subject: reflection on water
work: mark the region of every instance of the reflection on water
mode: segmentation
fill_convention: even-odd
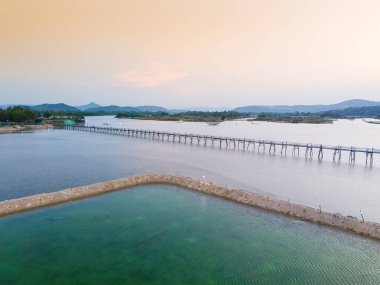
[[[59,190],[70,187],[89,184],[139,173],[158,172],[187,175],[199,179],[204,175],[206,180],[229,186],[239,187],[248,190],[271,194],[283,199],[305,204],[331,212],[337,212],[358,217],[361,209],[366,220],[380,221],[380,209],[378,205],[380,194],[378,186],[380,182],[380,157],[375,157],[375,168],[366,168],[357,157],[357,165],[350,165],[344,158],[340,164],[331,162],[327,154],[324,161],[306,160],[302,154],[298,157],[271,155],[264,153],[236,151],[166,142],[71,131],[56,130],[49,132],[43,131],[27,134],[0,135],[0,200]],[[356,125],[351,133],[351,144],[359,145],[365,143],[363,135],[354,135],[358,133],[365,133],[370,136],[375,148],[380,136],[374,131],[378,126],[364,123],[360,121],[341,121],[335,125],[314,125],[264,124],[248,125],[254,129],[248,137],[256,137],[253,132],[257,132],[257,138],[280,139],[281,134],[288,135],[288,140],[301,142],[316,129],[333,128],[336,134],[350,133],[348,125]],[[235,122],[227,122],[217,126],[210,126],[200,123],[187,123],[123,120],[121,124],[133,124],[133,128],[168,130],[184,132],[210,133],[233,136],[243,136],[235,132]],[[121,122],[110,119],[97,117],[89,119],[89,123],[109,121],[111,125]],[[329,144],[336,144],[328,141],[329,135],[321,135],[316,141]],[[297,137],[294,132],[304,128],[309,129]],[[238,122],[237,126],[250,123]],[[365,128],[361,132],[355,129]],[[334,140],[341,137],[334,135]]]
[[[277,284],[380,284],[380,243],[331,229],[256,210],[215,198],[169,186],[155,185],[139,187],[128,191],[122,191],[0,219],[0,284],[66,284]]]

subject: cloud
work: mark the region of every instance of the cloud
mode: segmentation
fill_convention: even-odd
[[[151,68],[147,70],[131,70],[120,74],[116,76],[116,82],[120,84],[131,86],[140,87],[152,88],[162,86],[171,83],[175,82],[188,76],[187,72],[179,71],[177,66],[163,66],[159,65]]]

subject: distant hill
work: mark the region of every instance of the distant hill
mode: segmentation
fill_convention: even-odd
[[[0,105],[0,109],[7,109],[9,107],[14,106],[10,104],[6,104],[8,105]]]
[[[115,105],[111,105],[107,106],[103,106],[94,108],[87,109],[86,112],[93,112],[108,113],[127,112],[135,112],[139,111],[137,108],[133,107],[122,107]]]
[[[162,107],[158,106],[145,106],[133,107],[127,106],[123,107],[115,105],[111,105],[109,106],[104,106],[93,108],[87,109],[84,111],[89,112],[112,113],[127,112],[168,112],[168,110]]]
[[[84,111],[90,109],[101,107],[101,105],[99,105],[93,102],[90,102],[89,104],[78,106],[76,106],[76,108],[82,111]]]
[[[166,108],[159,106],[150,105],[134,107],[127,106],[121,107],[123,106],[112,105],[106,106],[102,106],[93,102],[91,102],[88,104],[75,107],[63,103],[53,104],[43,104],[31,106],[23,105],[24,106],[30,108],[35,111],[41,112],[50,111],[78,112],[82,111],[92,113],[117,114],[115,113],[126,112],[169,112]],[[8,107],[14,105],[0,105],[0,109],[4,109]]]
[[[170,112],[173,113],[194,112],[219,112],[228,111],[232,111],[232,108],[224,107],[190,107],[188,108],[172,109],[168,111]]]
[[[77,108],[67,105],[63,103],[59,103],[57,104],[43,104],[39,105],[31,106],[30,107],[32,110],[41,112],[48,111],[58,111],[73,112],[77,112],[81,111]]]
[[[332,110],[325,112],[322,113],[322,115],[332,117],[380,117],[380,105],[376,106],[356,107],[352,107],[341,110]]]
[[[154,105],[150,106],[149,105],[145,106],[141,106],[135,107],[139,110],[145,112],[167,112],[169,111],[165,108],[160,106],[152,106]]]
[[[236,112],[257,114],[264,113],[302,113],[321,113],[323,114],[329,111],[332,111],[334,115],[339,116],[339,110],[340,111],[344,110],[340,115],[345,116],[364,116],[368,114],[378,115],[377,108],[373,108],[365,109],[365,107],[373,107],[380,106],[380,101],[373,101],[357,99],[349,100],[340,103],[328,105],[285,105],[265,106],[257,105],[238,107],[232,110]],[[138,106],[138,107],[110,105],[108,106],[101,106],[93,102],[85,105],[74,107],[63,103],[53,104],[44,104],[32,106],[25,106],[39,112],[50,111],[77,112],[98,113],[101,115],[134,112],[138,113],[145,112],[165,112],[172,114],[181,113],[191,111],[215,111],[226,110],[226,108],[194,108],[171,110],[160,106],[150,105]],[[5,108],[12,105],[1,105],[0,108]]]
[[[372,101],[357,99],[349,100],[340,103],[328,105],[295,105],[291,106],[287,105],[262,106],[258,105],[246,106],[235,108],[233,111],[244,113],[286,113],[305,112],[303,113],[312,112],[310,113],[325,112],[331,110],[342,110],[348,108],[364,107],[375,106],[379,106],[380,102]]]

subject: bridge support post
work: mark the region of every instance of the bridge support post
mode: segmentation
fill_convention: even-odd
[[[355,158],[356,154],[355,149],[354,147],[351,147],[349,157],[349,162],[351,163],[355,163]]]
[[[366,165],[369,165],[371,168],[373,165],[373,153],[374,153],[373,149],[371,150],[372,149],[367,149],[366,152]]]
[[[336,148],[335,146],[333,157],[334,162],[336,160],[336,156],[338,155],[338,159],[340,162],[341,158],[341,146],[337,146]]]
[[[205,146],[215,146],[215,144],[219,142],[219,147],[222,148],[224,142],[226,149],[236,148],[241,149],[240,146],[242,146],[243,150],[249,150],[250,144],[253,144],[253,149],[255,150],[257,142],[259,153],[261,148],[265,151],[266,145],[269,145],[269,154],[275,154],[277,146],[281,147],[281,155],[286,154],[288,145],[292,147],[292,155],[294,156],[300,153],[300,148],[305,148],[305,158],[312,158],[314,147],[318,152],[318,160],[322,160],[324,155],[324,150],[333,150],[333,161],[341,160],[342,156],[342,152],[349,152],[349,163],[355,163],[356,157],[356,153],[362,153],[366,155],[366,166],[373,166],[374,154],[380,154],[380,149],[346,147],[338,146],[333,147],[329,146],[319,145],[292,143],[260,140],[257,141],[248,139],[228,137],[198,135],[179,133],[174,133],[145,130],[118,128],[99,126],[90,126],[80,125],[66,126],[62,125],[57,127],[66,130],[83,131],[104,134],[124,136],[140,138],[145,138],[155,140],[170,141],[183,143],[182,138],[184,139],[184,143],[188,143],[189,139],[191,144],[197,142],[200,146],[201,140],[205,140],[201,143]]]
[[[293,145],[292,156],[295,156],[296,152],[297,152],[298,157],[299,155],[299,145],[295,145],[297,144]]]
[[[324,146],[320,145],[318,155],[318,160],[322,160],[323,158],[323,147]]]

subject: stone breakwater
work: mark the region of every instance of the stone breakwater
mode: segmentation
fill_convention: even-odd
[[[133,176],[85,186],[67,189],[51,193],[45,193],[17,199],[0,201],[0,217],[34,209],[71,201],[123,189],[129,188],[140,185],[153,184],[168,184],[185,188],[225,199],[247,205],[316,223],[335,227],[344,230],[371,237],[380,240],[380,224],[376,223],[361,221],[354,217],[340,215],[326,212],[322,212],[318,209],[277,199],[276,198],[263,195],[238,189],[232,189],[182,176],[165,175],[155,174],[149,174],[145,175]]]

